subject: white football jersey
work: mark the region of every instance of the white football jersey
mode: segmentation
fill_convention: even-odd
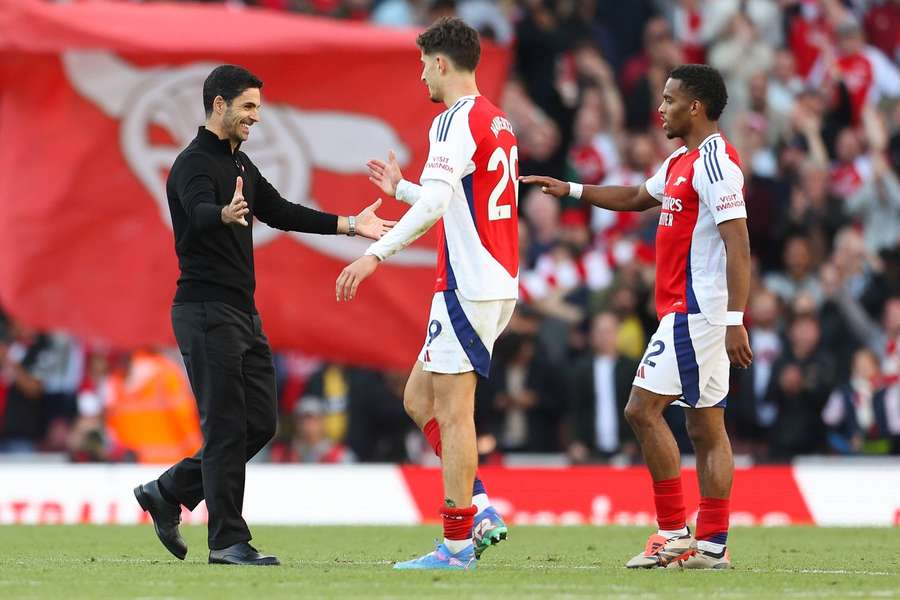
[[[670,155],[656,173],[645,182],[646,190],[662,204],[656,239],[656,306],[659,319],[671,312],[693,314],[702,313],[711,324],[725,325],[728,299],[725,246],[717,227],[722,222],[747,216],[743,192],[744,180],[737,151],[718,133],[709,136],[691,153],[683,146]]]
[[[462,296],[472,301],[514,299],[518,297],[518,153],[515,134],[503,113],[483,96],[466,96],[435,118],[429,131],[430,151],[419,181],[436,180],[448,183],[453,189],[452,200],[440,223],[440,235],[435,291],[458,289]]]

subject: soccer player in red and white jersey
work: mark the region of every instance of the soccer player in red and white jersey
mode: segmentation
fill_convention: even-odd
[[[429,132],[430,151],[418,185],[403,180],[395,159],[369,162],[370,179],[387,193],[413,205],[391,231],[342,271],[335,286],[338,300],[352,300],[360,283],[374,272],[380,262],[401,250],[438,223],[441,231],[436,281],[425,342],[411,373],[404,394],[404,406],[442,459],[445,504],[441,509],[445,539],[436,550],[417,559],[395,564],[398,569],[473,569],[482,550],[506,537],[506,528],[476,477],[477,457],[474,421],[474,398],[477,375],[488,377],[493,344],[511,318],[518,294],[518,151],[512,127],[501,111],[478,92],[474,71],[481,53],[477,32],[457,18],[439,19],[417,38],[423,66],[422,77],[434,102],[442,102],[449,108],[434,119]]]
[[[675,68],[666,83],[659,109],[668,138],[682,138],[686,144],[671,154],[656,173],[640,186],[584,186],[539,176],[521,177],[522,182],[539,184],[545,192],[557,197],[570,195],[605,209],[621,211],[642,211],[662,205],[656,239],[656,306],[660,323],[639,366],[625,414],[638,439],[652,478],[659,530],[649,538],[645,551],[627,562],[627,567],[729,568],[730,562],[726,549],[729,515],[729,500],[734,469],[730,443],[724,425],[724,410],[728,389],[729,363],[747,369],[753,358],[742,316],[748,299],[750,276],[750,251],[743,192],[743,178],[737,153],[718,131],[717,123],[728,98],[722,76],[712,67],[691,64]],[[701,499],[694,537],[688,529],[680,473],[680,458],[676,442],[661,413],[672,402],[686,407],[687,430],[695,449]]]

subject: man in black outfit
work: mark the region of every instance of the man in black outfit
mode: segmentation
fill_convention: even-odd
[[[262,555],[249,544],[251,536],[242,514],[246,462],[273,437],[276,426],[276,388],[272,354],[254,303],[255,282],[251,220],[255,217],[277,229],[325,234],[361,235],[376,240],[394,224],[375,215],[380,199],[354,217],[340,217],[285,201],[239,148],[260,116],[262,82],[244,68],[225,64],[213,70],[204,83],[203,98],[207,119],[197,136],[175,160],[167,181],[167,193],[181,274],[172,309],[173,328],[199,408],[204,445],[195,456],[183,459],[156,479],[133,490],[142,508],[150,513],[160,542],[174,555],[183,560],[188,550],[178,530],[182,505],[192,510],[205,498],[209,515],[208,533],[209,563],[249,565],[278,565],[277,557]]]

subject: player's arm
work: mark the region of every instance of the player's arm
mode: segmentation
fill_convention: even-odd
[[[426,180],[423,185],[420,198],[403,216],[391,230],[368,248],[363,256],[346,267],[339,276],[336,283],[336,301],[348,301],[353,299],[361,282],[375,271],[380,262],[397,253],[423,235],[444,215],[452,199],[453,189],[448,182],[438,180]]]
[[[525,184],[539,184],[543,192],[559,198],[571,196],[577,199],[581,199],[597,207],[615,211],[642,211],[659,206],[659,202],[649,194],[644,184],[637,186],[605,186],[583,185],[575,183],[565,182],[547,176],[523,176],[518,179]]]
[[[749,296],[751,265],[751,258],[748,229],[745,218],[737,218],[719,223],[718,228],[726,249],[726,278],[727,282],[729,323],[726,334],[726,349],[731,363],[742,368],[748,368],[753,360],[747,332],[742,322],[738,323],[738,319],[742,320]]]
[[[370,245],[365,254],[373,256],[382,261],[397,253],[423,235],[442,217],[448,208],[453,194],[453,189],[448,182],[437,180],[426,180],[424,184],[418,201],[404,214],[395,227],[378,241]]]
[[[749,336],[742,321],[749,294],[751,263],[749,237],[746,221],[747,216],[743,192],[744,178],[740,167],[724,154],[715,151],[707,156],[709,168],[700,168],[695,164],[692,184],[701,202],[709,211],[716,223],[725,246],[726,256],[726,278],[728,297],[726,320],[726,349],[731,363],[740,368],[748,368],[752,361],[752,353],[749,342]]]

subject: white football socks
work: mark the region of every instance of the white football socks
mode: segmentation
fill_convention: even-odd
[[[452,554],[457,554],[468,546],[473,544],[471,539],[461,540],[450,540],[445,537],[444,540],[444,544],[447,548]]]
[[[667,539],[671,539],[683,536],[688,535],[689,531],[686,526],[681,529],[677,530],[658,530],[657,534],[666,538]]]
[[[707,552],[714,554],[721,554],[726,546],[722,544],[719,544],[708,541],[702,540],[698,540],[697,545],[698,549]]]
[[[490,501],[488,496],[485,492],[472,496],[472,503],[476,506],[477,512],[476,514],[480,513],[490,506]]]

